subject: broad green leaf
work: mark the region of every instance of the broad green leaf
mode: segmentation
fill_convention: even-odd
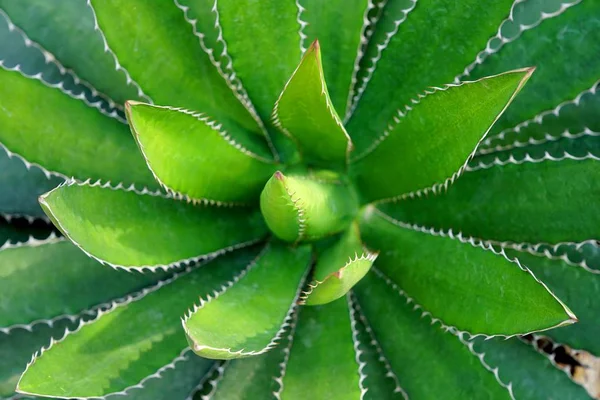
[[[500,241],[526,242],[535,243],[541,242],[554,243],[569,241],[578,242],[597,237],[600,224],[600,213],[596,211],[597,202],[590,201],[598,196],[600,189],[598,177],[600,172],[599,163],[593,159],[567,160],[558,161],[528,162],[520,164],[510,163],[504,166],[494,165],[463,174],[444,194],[424,196],[420,198],[408,198],[398,202],[382,205],[381,209],[386,213],[403,222],[441,229],[451,229],[469,236]]]
[[[226,359],[247,357],[264,353],[275,347],[288,324],[311,260],[311,251],[310,246],[294,248],[278,243],[269,243],[258,257],[239,275],[219,292],[207,300],[201,299],[200,304],[194,307],[183,322],[184,328],[191,348],[198,355],[213,359]]]
[[[323,167],[332,166],[343,169],[346,165],[352,146],[351,140],[330,100],[321,61],[320,43],[316,39],[305,53],[300,63],[283,89],[274,107],[273,116],[274,124],[297,143],[300,152],[306,163]]]
[[[473,350],[478,353],[484,353],[484,361],[492,368],[498,368],[498,376],[501,381],[511,385],[514,398],[521,399],[541,400],[554,399],[576,400],[588,398],[584,389],[569,379],[565,373],[557,368],[545,357],[537,353],[533,347],[516,338],[506,340],[499,338],[494,338],[487,340],[483,338],[476,338],[472,340]]]
[[[0,68],[0,98],[11,99],[4,102],[0,112],[0,142],[10,151],[18,154],[31,163],[38,164],[44,168],[62,175],[82,179],[100,179],[128,185],[134,183],[141,186],[156,187],[157,185],[127,131],[127,127],[117,120],[103,115],[98,109],[90,107],[82,100],[70,97],[57,88],[49,87],[37,79],[25,77],[19,72]]]
[[[372,59],[374,71],[347,126],[349,132],[356,147],[356,155],[361,154],[371,146],[376,139],[382,135],[400,107],[410,104],[411,99],[428,88],[443,85],[452,81],[476,56],[478,52],[484,49],[489,38],[495,34],[502,20],[508,17],[513,0],[500,0],[492,2],[472,0],[457,2],[453,0],[419,0],[418,2],[388,1],[385,7],[395,9],[393,13],[384,13],[378,24],[387,27],[386,32],[375,33],[368,46],[377,48],[376,57]]]
[[[96,15],[98,24],[105,36],[109,47],[122,67],[127,70],[133,80],[143,88],[146,95],[156,103],[184,108],[205,113],[221,122],[227,130],[232,131],[240,129],[260,135],[263,134],[257,122],[236,96],[213,64],[207,52],[202,49],[199,39],[195,34],[193,25],[187,22],[184,14],[175,2],[164,2],[156,3],[143,0],[133,0],[125,2],[118,0],[90,0]]]
[[[159,376],[152,376],[143,382],[143,387],[137,387],[127,390],[126,400],[154,400],[177,399],[185,399],[189,397],[196,387],[204,378],[214,364],[213,360],[210,360],[195,356],[190,350],[182,354],[180,358],[162,369]],[[123,394],[106,395],[106,400],[123,400]]]
[[[378,255],[370,252],[362,244],[357,224],[353,223],[336,243],[324,250],[318,257],[313,274],[313,280],[309,285],[309,289],[300,297],[301,304],[312,305],[319,305],[331,302],[343,296],[368,272]]]
[[[47,238],[56,230],[53,226],[42,219],[37,219],[31,220],[21,217],[15,217],[8,215],[0,215],[0,247],[8,242],[13,244],[25,242],[30,238],[41,239]]]
[[[313,240],[337,233],[345,229],[354,217],[358,207],[356,196],[343,177],[327,171],[322,171],[307,175],[294,173],[287,176],[277,171],[267,183],[260,197],[260,207],[266,223],[274,234],[281,239],[290,242],[298,242],[302,240]]]
[[[479,142],[510,103],[532,74],[533,69],[522,69],[459,85],[450,85],[442,89],[436,89],[419,98],[412,105],[398,111],[391,124],[382,136],[374,143],[374,147],[359,155],[351,170],[358,187],[365,202],[398,196],[447,184],[455,179]]]
[[[101,33],[95,26],[94,14],[88,2],[83,0],[63,0],[49,2],[45,0],[32,0],[24,1],[0,0],[0,8],[6,12],[14,24],[23,29],[29,38],[38,43],[53,55],[64,67],[74,70],[79,77],[89,82],[98,90],[107,95],[119,104],[123,104],[126,100],[142,98],[138,88],[128,81],[126,74],[115,65],[115,61],[111,54],[105,51],[105,47]]]
[[[116,304],[98,318],[82,326],[34,360],[19,381],[19,392],[54,397],[97,397],[125,390],[175,360],[186,347],[185,336],[182,331],[180,318],[197,299],[210,293],[245,267],[257,252],[243,250],[229,254],[207,264],[178,275],[168,283],[164,282],[125,302]]]
[[[285,370],[282,381],[282,390],[280,396],[281,400],[310,398],[323,399],[360,399],[362,390],[359,378],[360,371],[356,356],[349,304],[344,298],[325,306],[304,307],[299,310],[298,324]]]
[[[600,311],[600,306],[596,300],[600,294],[600,276],[597,271],[590,271],[578,266],[570,264],[561,259],[551,259],[542,255],[537,255],[524,251],[518,251],[506,248],[506,253],[511,257],[516,257],[525,265],[560,298],[565,301],[577,316],[579,323],[570,326],[545,332],[544,335],[548,336],[560,343],[564,343],[574,348],[587,350],[595,354],[600,354],[600,344],[597,339],[600,334],[600,322],[598,318]]]
[[[471,76],[476,78],[527,65],[535,65],[537,69],[529,84],[515,101],[515,103],[498,122],[493,131],[498,132],[506,128],[510,128],[523,121],[533,117],[540,112],[551,108],[560,102],[573,98],[580,92],[592,86],[599,79],[600,59],[597,55],[600,38],[600,22],[597,17],[600,12],[600,3],[596,1],[582,1],[566,10],[559,16],[545,20],[536,28],[526,31],[516,40],[505,45],[498,53],[491,56],[483,63],[474,69]]]
[[[239,143],[221,128],[220,124],[206,116],[183,110],[131,102],[126,105],[127,116],[135,139],[149,167],[160,182],[170,190],[184,195],[194,200],[206,199],[222,202],[256,202],[265,183],[275,170],[270,153],[263,146],[262,139],[257,137],[248,137],[246,141]]]
[[[51,238],[41,241],[33,240],[20,245],[6,247],[0,250],[0,291],[5,300],[1,302],[0,327],[9,327],[15,325],[27,325],[35,321],[52,319],[64,315],[73,315],[143,288],[167,276],[166,272],[140,274],[116,270],[100,264],[86,255],[74,245],[63,238]]]
[[[234,208],[197,205],[159,195],[146,194],[103,186],[72,183],[61,186],[41,197],[40,203],[51,219],[67,237],[90,255],[102,262],[125,268],[161,267],[165,268],[182,263],[188,263],[257,241],[267,233],[259,213],[246,208]]]
[[[369,248],[381,250],[376,265],[387,277],[425,310],[444,323],[472,334],[501,335],[515,335],[576,323],[576,317],[528,271],[508,258],[494,252],[486,246],[474,242],[468,238],[456,237],[449,233],[438,232],[402,223],[396,223],[372,207],[364,213],[361,219],[361,233]]]
[[[37,197],[60,184],[63,181],[57,177],[46,176],[44,171],[34,166],[29,165],[22,160],[15,156],[10,156],[4,149],[0,148],[0,213],[24,215],[38,217],[44,215],[37,201]]]
[[[423,314],[422,310],[411,303],[395,289],[374,273],[370,273],[357,285],[355,290],[361,310],[364,314],[401,385],[410,399],[426,399],[441,398],[450,400],[475,399],[510,399],[508,391],[497,382],[493,374],[486,370],[477,357],[455,336],[438,325],[432,323],[431,317]]]
[[[343,116],[347,107],[349,94],[355,80],[363,45],[366,44],[365,30],[372,23],[367,17],[367,12],[371,10],[374,6],[370,0],[338,0],[334,1],[305,0],[301,1],[303,9],[299,17],[308,24],[303,31],[307,36],[305,40],[309,42],[318,39],[324,50],[323,54],[324,74],[334,108]]]

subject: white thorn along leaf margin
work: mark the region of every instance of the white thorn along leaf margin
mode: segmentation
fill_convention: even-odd
[[[561,3],[557,10],[549,12],[541,11],[536,21],[530,24],[525,24],[519,23],[518,27],[518,31],[513,37],[506,37],[501,33],[505,25],[516,24],[515,17],[515,10],[518,5],[528,0],[515,0],[511,7],[509,15],[506,19],[502,21],[495,36],[491,37],[488,41],[484,50],[478,53],[475,60],[465,68],[463,72],[455,77],[454,83],[457,83],[469,76],[473,69],[482,64],[490,56],[500,51],[503,46],[517,39],[526,31],[534,28],[538,26],[545,20],[559,16],[569,8],[580,3],[583,0],[574,0]]]
[[[4,144],[0,142],[0,150],[2,150],[6,153],[9,158],[15,158],[20,160],[24,165],[27,170],[35,169],[39,169],[45,176],[48,180],[52,177],[56,177],[64,179],[69,179],[69,177],[59,172],[49,170],[37,163],[32,163],[28,161],[21,155],[13,152],[7,148]],[[0,65],[1,67],[1,60]]]
[[[315,279],[308,283],[308,290],[302,291],[301,295],[298,300],[298,305],[305,305],[306,301],[315,289],[322,284],[327,281],[330,277],[334,275],[338,275],[341,277],[343,271],[349,267],[352,264],[358,261],[367,260],[373,263],[376,259],[379,253],[371,253],[368,249],[364,248],[364,252],[359,256],[356,251],[353,258],[350,256],[348,260],[342,267],[333,272],[329,274],[321,281]]]
[[[193,117],[207,126],[220,135],[225,142],[230,145],[243,154],[267,164],[274,164],[273,162],[254,153],[235,141],[228,132],[222,129],[222,124],[218,123],[203,113],[191,111],[180,107],[162,106],[153,105],[153,107],[163,109],[179,112]],[[141,151],[142,156],[147,166],[154,178],[167,193],[172,198],[196,205],[201,204],[222,207],[227,207],[248,206],[248,204],[236,202],[225,202],[212,199],[202,198],[194,198],[180,192],[175,191],[171,188],[160,178],[156,174],[150,163],[142,143],[139,139],[139,134],[132,124],[132,130],[137,139],[136,142]],[[142,103],[130,102],[128,103],[134,105]]]
[[[200,261],[211,260],[219,256],[235,250],[247,247],[261,242],[264,238],[261,238],[237,244],[209,253],[175,261],[171,263],[165,264],[134,266],[125,266],[112,263],[101,259],[93,255],[85,249],[76,241],[71,236],[58,220],[54,217],[60,230],[69,240],[89,257],[97,261],[101,264],[119,270],[124,270],[130,272],[137,272],[141,273],[150,272],[155,272],[158,270],[169,270],[184,266],[191,266]],[[110,182],[103,183],[99,180],[93,183],[89,179],[83,182],[78,181],[70,179],[39,198],[40,202],[45,203],[46,197],[63,186],[70,186],[75,185],[80,186],[97,187],[117,191],[133,192],[142,196],[149,196],[160,197],[177,201],[182,201],[179,199],[159,191],[154,192],[145,188],[138,190],[132,185],[127,187],[120,183],[116,186],[111,186]]]
[[[38,221],[44,222],[48,224],[52,224],[50,220],[47,216],[32,216],[23,214],[15,213],[17,214],[12,213],[8,214],[9,213],[0,213],[0,218],[5,220],[8,224],[15,220],[22,219],[26,221],[30,225]]]
[[[473,335],[468,332],[459,330],[455,327],[447,325],[427,311],[420,305],[418,304],[392,281],[377,268],[373,267],[372,269],[377,277],[381,279],[393,289],[394,289],[401,298],[405,299],[407,305],[413,304],[413,311],[417,312],[421,311],[421,318],[430,318],[432,326],[438,323],[440,329],[457,337],[469,350],[473,355],[477,357],[484,367],[487,370],[492,373],[499,384],[506,389],[513,400],[514,400],[514,397],[512,389],[512,383],[505,384],[500,378],[498,368],[492,368],[484,361],[485,353],[476,353],[472,347],[472,342],[469,346],[469,340],[479,336],[483,337],[487,340],[499,336],[507,339],[518,335],[505,336],[503,335],[495,335],[489,336],[481,334]]]
[[[353,346],[355,354],[355,359],[357,366],[357,372],[359,379],[360,399],[362,400],[369,389],[365,387],[364,382],[367,377],[364,371],[367,363],[365,361],[361,360],[361,356],[363,356],[363,352],[360,348],[361,344],[359,340],[359,333],[357,327],[357,321],[355,313],[354,302],[350,292],[345,295],[347,303],[350,320],[350,324],[352,335]]]
[[[6,21],[10,32],[17,32],[21,37],[26,47],[38,50],[43,56],[46,64],[55,66],[63,78],[70,77],[73,81],[75,85],[79,85],[90,91],[92,99],[87,98],[83,92],[78,95],[64,87],[64,81],[57,83],[53,83],[45,81],[41,73],[34,75],[29,75],[20,70],[19,64],[14,67],[24,76],[42,81],[48,86],[57,88],[71,97],[75,96],[83,101],[89,106],[97,109],[104,114],[121,122],[126,123],[126,121],[120,116],[118,112],[123,110],[122,106],[118,104],[107,95],[99,91],[88,82],[82,79],[71,69],[64,67],[55,56],[44,48],[38,43],[30,39],[24,31],[15,25],[3,9],[0,8],[0,14]],[[103,100],[111,110],[110,112],[101,107]],[[98,97],[98,101],[93,99]]]
[[[119,308],[137,301],[197,269],[206,265],[208,261],[200,265],[194,267],[190,266],[181,271],[175,272],[172,276],[153,285],[115,300],[110,301],[97,310],[95,318],[87,320],[80,319],[78,327],[73,330],[66,328],[63,337],[58,339],[51,338],[50,344],[46,347],[42,347],[39,351],[35,352],[22,375],[17,386],[17,393],[29,395],[36,395],[19,389],[19,384],[22,378],[29,369],[37,360],[41,356],[55,345],[64,341],[67,336],[79,332],[84,326],[89,325],[99,320],[103,315],[108,314]],[[53,397],[64,399],[103,399],[110,395],[126,395],[129,390],[136,388],[143,388],[143,384],[149,379],[160,378],[160,374],[165,370],[169,368],[175,368],[174,364],[179,361],[186,359],[187,355],[185,354],[191,350],[188,346],[170,363],[160,368],[153,374],[148,376],[138,383],[118,392],[112,393],[102,397],[65,397],[55,396]]]
[[[510,154],[508,158],[504,159],[497,157],[487,163],[479,161],[475,164],[467,165],[465,172],[472,172],[480,170],[489,169],[493,167],[511,165],[519,165],[527,163],[555,162],[559,162],[565,160],[572,160],[576,161],[593,160],[600,161],[600,157],[588,152],[587,154],[580,156],[576,156],[566,152],[559,156],[554,156],[545,151],[543,156],[538,158],[533,158],[530,154],[526,153],[521,161],[516,159],[513,154]]]
[[[233,61],[231,57],[228,53],[227,43],[224,39],[222,27],[220,23],[220,15],[218,9],[218,0],[214,0],[213,6],[211,10],[215,16],[215,22],[214,27],[217,31],[217,42],[224,47],[219,57],[226,63],[224,67],[222,62],[215,57],[215,49],[208,46],[204,39],[206,35],[198,30],[198,20],[194,19],[189,16],[189,7],[181,4],[179,0],[173,0],[176,7],[180,9],[186,22],[191,25],[193,33],[198,39],[202,51],[207,54],[211,63],[216,69],[219,74],[224,80],[229,88],[255,121],[263,134],[272,153],[276,161],[279,161],[279,157],[268,132],[262,120],[258,114],[241,80],[233,68]]]
[[[108,54],[112,57],[115,64],[115,70],[123,73],[126,79],[126,84],[135,88],[137,92],[139,97],[145,100],[150,103],[153,103],[152,99],[147,95],[143,91],[139,84],[133,80],[131,76],[127,70],[121,65],[116,55],[111,48],[110,48],[104,33],[100,27],[98,21],[96,13],[92,4],[91,5],[91,0],[86,0],[86,3],[91,10],[94,21],[94,30],[97,31],[104,45],[104,52]]]
[[[484,334],[474,334],[467,331],[462,331],[455,327],[447,325],[440,320],[432,316],[429,312],[424,310],[420,305],[416,305],[423,310],[423,315],[427,314],[431,316],[432,320],[432,324],[438,322],[444,327],[452,329],[459,334],[464,334],[469,340],[476,337],[491,338],[495,337],[510,338],[517,336],[531,334],[537,332],[541,332],[560,327],[570,325],[576,322],[577,318],[567,306],[528,268],[520,262],[519,258],[512,258],[507,255],[504,248],[497,249],[489,242],[485,240],[461,234],[463,232],[454,233],[452,229],[447,230],[430,228],[416,224],[410,224],[394,219],[373,206],[370,206],[367,212],[375,213],[393,225],[406,229],[435,236],[456,240],[462,243],[491,252],[498,256],[502,257],[507,261],[514,264],[524,272],[528,274],[550,294],[563,308],[569,319],[561,322],[554,326],[538,330],[513,334],[509,335],[499,334],[490,335]],[[397,286],[394,282],[377,269],[377,274]],[[413,299],[407,296],[414,303]]]
[[[552,109],[541,112],[532,118],[524,121],[512,128],[506,129],[495,135],[488,137],[481,143],[486,146],[493,146],[495,140],[502,140],[510,133],[520,133],[522,129],[524,129],[533,124],[541,125],[544,121],[545,118],[550,116],[559,117],[563,108],[571,106],[579,107],[583,97],[590,95],[594,96],[600,87],[600,80],[597,80],[590,88],[585,90],[580,93],[573,99],[562,102]]]
[[[520,340],[534,348],[536,352],[547,358],[553,366],[562,371],[574,382],[583,387],[593,399],[600,398],[600,358],[587,351],[578,349],[573,349],[569,346],[556,342],[550,338],[542,335],[535,335],[531,335],[531,340],[521,337]],[[555,350],[561,347],[564,349],[567,355],[580,365],[572,365],[560,362],[556,360],[556,354]],[[539,347],[539,341],[545,342],[551,345],[551,350],[547,351]]]
[[[370,39],[374,33],[375,25],[380,17],[387,0],[383,0],[376,5],[374,4],[374,0],[368,0],[363,19],[363,23],[360,34],[360,39],[354,64],[347,100],[343,124],[345,124],[349,118],[350,110],[352,106],[353,100],[356,95],[355,89],[358,82],[357,76],[360,69],[360,63],[366,51]],[[369,18],[369,14],[376,8],[378,9],[377,15],[373,18]]]
[[[206,349],[225,352],[242,357],[249,356],[254,356],[263,354],[278,346],[281,339],[286,331],[291,325],[293,321],[293,316],[296,310],[298,301],[302,292],[302,288],[311,269],[307,267],[301,278],[294,297],[279,329],[266,347],[257,351],[246,351],[242,349],[234,351],[230,348],[216,348],[209,346],[194,343],[194,350],[199,351]],[[234,277],[230,281],[223,284],[220,289],[213,291],[212,296],[209,292],[205,299],[199,298],[199,304],[194,304],[192,308],[186,313],[182,319],[183,328],[187,336],[193,341],[186,326],[187,321],[191,318],[194,313],[206,306],[209,302],[214,301],[245,276],[253,269],[270,248],[271,244],[270,241],[257,256],[239,274]]]
[[[374,333],[359,304],[354,293],[350,291],[350,296],[352,297],[353,305],[358,316],[364,326],[367,333],[370,339],[370,345],[374,347],[378,355],[378,359],[384,366],[386,372],[385,377],[391,379],[394,383],[394,393],[400,393],[405,400],[409,400],[409,397],[405,390],[401,386],[399,380],[392,368],[381,346],[377,340]]]
[[[376,69],[378,63],[381,58],[384,51],[388,46],[391,40],[397,33],[401,24],[406,20],[410,12],[414,10],[419,0],[411,0],[411,4],[407,9],[401,10],[401,17],[394,21],[394,28],[390,31],[386,32],[383,42],[376,44],[377,51],[376,55],[369,60],[371,65],[366,70],[366,75],[360,83],[357,82],[356,88],[356,92],[350,106],[347,110],[344,119],[344,123],[347,123],[350,119],[367,87]]]
[[[224,376],[224,373],[229,364],[231,360],[217,360],[214,364],[210,369],[200,381],[199,383],[186,399],[187,400],[193,400],[196,393],[203,389],[206,385],[210,385],[211,389],[207,394],[201,395],[200,400],[209,400],[213,398],[217,390],[220,383]]]
[[[281,395],[284,389],[284,383],[283,381],[286,373],[290,355],[296,329],[300,312],[300,308],[296,308],[292,316],[289,326],[288,336],[287,338],[288,342],[286,347],[282,350],[284,354],[283,359],[279,365],[279,376],[274,376],[273,379],[279,387],[276,391],[273,391],[273,395],[277,400],[281,400]]]
[[[390,198],[377,200],[375,203],[380,203],[391,202],[409,198],[420,197],[431,192],[435,194],[446,191],[463,172],[468,169],[469,163],[475,155],[479,146],[497,121],[508,107],[521,89],[525,85],[525,80],[521,80],[519,84],[505,105],[496,116],[494,120],[487,129],[459,169],[455,172],[442,183],[437,183],[431,186]],[[397,115],[393,117],[387,128],[381,136],[364,152],[350,161],[356,162],[362,159],[371,153],[385,140],[401,121],[414,107],[419,105],[424,98],[437,92],[459,87],[466,84],[473,84],[478,82],[510,73],[530,71],[530,76],[533,71],[527,68],[504,72],[499,74],[486,77],[473,81],[464,81],[457,84],[447,84],[441,87],[430,87],[430,89],[418,94],[417,97],[410,100],[411,105],[406,105],[402,108],[398,109]]]
[[[307,51],[306,42],[307,36],[303,29],[310,24],[302,19],[302,13],[307,9],[300,4],[300,0],[295,0],[295,3],[298,10],[297,14],[296,19],[299,25],[298,36],[299,34],[299,46],[302,56]]]
[[[476,156],[489,154],[491,153],[507,151],[522,148],[529,146],[537,146],[548,143],[557,141],[561,139],[578,139],[586,136],[595,137],[600,136],[600,132],[596,132],[585,126],[583,131],[573,134],[568,129],[559,135],[557,136],[545,133],[543,138],[537,139],[533,137],[523,138],[527,140],[521,141],[517,140],[510,144],[504,145],[499,145],[488,148],[481,148],[476,151]]]

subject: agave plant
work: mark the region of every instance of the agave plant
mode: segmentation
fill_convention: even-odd
[[[491,1],[412,0],[292,1],[0,0],[0,144],[1,279],[0,396],[11,397],[193,399],[331,399],[600,398],[599,324],[600,258],[598,249],[599,139],[600,2],[593,0],[503,0]]]

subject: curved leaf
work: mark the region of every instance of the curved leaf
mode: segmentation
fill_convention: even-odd
[[[195,205],[163,196],[118,189],[107,186],[74,183],[70,182],[42,196],[40,202],[46,213],[66,236],[89,255],[104,263],[125,268],[167,268],[183,263],[189,263],[255,242],[267,233],[259,213],[245,208],[231,208],[202,205]]]
[[[509,336],[576,323],[575,316],[523,266],[471,239],[396,222],[372,207],[364,213],[361,220],[361,230],[363,238],[369,247],[381,250],[376,266],[388,277],[427,311],[444,323],[471,334],[504,335]]]
[[[20,393],[57,397],[98,397],[117,392],[121,392],[134,385],[180,357],[180,353],[186,348],[186,341],[181,328],[180,317],[197,298],[213,291],[243,268],[257,251],[240,251],[225,256],[200,267],[178,274],[167,282],[162,282],[134,297],[129,297],[112,305],[110,309],[92,321],[81,325],[62,340],[52,345],[31,362],[19,382],[18,389]]]
[[[127,116],[137,143],[147,163],[159,182],[172,191],[183,194],[194,200],[208,199],[220,202],[256,202],[265,183],[275,170],[270,154],[264,143],[257,142],[258,137],[250,137],[239,143],[222,129],[218,122],[212,121],[208,117],[185,110],[128,102],[126,106]],[[220,169],[219,165],[227,166]]]
[[[456,178],[480,141],[510,103],[532,74],[533,68],[514,71],[472,82],[449,86],[429,92],[415,100],[412,105],[399,110],[393,121],[388,128],[369,150],[358,156],[351,170],[364,202],[387,198],[396,197],[417,191],[428,191],[433,186],[446,186]]]
[[[194,352],[201,356],[214,359],[226,359],[246,357],[265,353],[276,346],[288,324],[311,260],[311,251],[310,246],[294,248],[275,243],[269,243],[258,257],[244,270],[218,292],[206,300],[201,299],[200,304],[195,306],[186,317],[183,324],[190,346]]]
[[[297,143],[301,154],[307,164],[325,167],[332,167],[343,168],[346,164],[353,145],[330,99],[322,67],[319,40],[315,40],[305,53],[300,63],[283,89],[275,105],[273,112],[273,123]]]

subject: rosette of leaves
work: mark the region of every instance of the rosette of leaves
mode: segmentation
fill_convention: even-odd
[[[499,0],[495,2],[435,0],[269,1],[1,0],[0,54],[1,234],[4,244],[0,249],[1,293],[0,394],[68,398],[249,399],[532,398],[597,396],[593,364],[600,351],[598,315],[598,180],[600,2],[592,0],[575,1]]]

